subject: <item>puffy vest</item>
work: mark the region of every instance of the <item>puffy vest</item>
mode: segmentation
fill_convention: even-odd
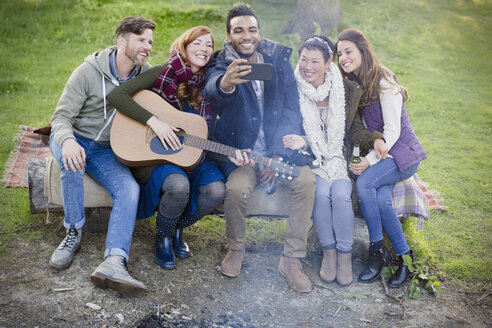
[[[389,154],[393,157],[397,164],[400,171],[403,171],[413,165],[427,158],[426,154],[415,133],[410,123],[404,102],[403,102],[401,117],[401,130],[399,138],[389,151]],[[364,107],[362,114],[365,124],[370,131],[378,130],[379,132],[384,133],[384,124],[381,105],[380,101],[373,101]]]

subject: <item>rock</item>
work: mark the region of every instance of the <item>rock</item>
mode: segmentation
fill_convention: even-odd
[[[125,323],[124,322],[124,316],[121,314],[119,313],[115,315],[116,319],[118,319],[118,323],[121,324]]]
[[[101,310],[101,307],[93,303],[89,302],[85,304],[87,305],[86,306],[91,309],[97,311]]]

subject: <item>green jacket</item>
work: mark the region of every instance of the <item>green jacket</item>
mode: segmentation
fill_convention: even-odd
[[[118,48],[115,46],[111,46],[99,52],[94,53],[85,58],[84,62],[74,70],[67,83],[63,91],[51,120],[52,130],[56,142],[61,145],[63,141],[69,138],[74,138],[74,133],[86,138],[105,144],[109,144],[111,122],[116,110],[105,100],[107,95],[120,83],[111,75],[109,64],[109,55]],[[145,66],[138,69],[137,74],[138,74],[150,68],[150,64],[146,63]]]

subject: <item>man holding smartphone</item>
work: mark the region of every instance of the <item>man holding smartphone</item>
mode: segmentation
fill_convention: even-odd
[[[301,117],[297,87],[292,68],[289,61],[291,50],[275,42],[260,38],[259,21],[253,10],[246,6],[237,6],[230,10],[227,19],[227,37],[224,43],[224,49],[213,55],[205,72],[206,81],[205,96],[219,115],[213,136],[220,142],[239,149],[248,149],[238,156],[220,163],[221,168],[227,177],[224,207],[226,222],[226,235],[230,249],[221,264],[221,271],[225,276],[235,277],[239,275],[245,252],[245,213],[250,194],[257,184],[271,186],[276,182],[275,172],[271,168],[245,165],[251,162],[247,154],[251,150],[255,153],[269,157],[280,157],[299,167],[300,175],[291,181],[281,180],[291,188],[291,200],[290,213],[284,245],[284,251],[280,259],[279,270],[287,279],[291,287],[298,292],[310,292],[312,288],[308,276],[304,273],[300,259],[306,256],[308,232],[311,226],[311,216],[314,200],[315,178],[307,164],[307,158],[297,152],[283,148],[282,137],[288,134],[302,134]],[[249,80],[247,76],[252,73],[252,66],[246,63],[270,63],[273,69],[271,79],[267,80]]]

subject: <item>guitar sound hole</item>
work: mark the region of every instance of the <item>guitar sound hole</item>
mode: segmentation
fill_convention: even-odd
[[[175,154],[179,152],[184,148],[182,147],[174,152],[169,146],[167,151],[166,149],[165,149],[157,136],[156,136],[151,140],[150,145],[150,149],[155,153],[163,155],[170,155]],[[181,135],[177,135],[181,143],[183,143],[184,138],[185,137]]]

